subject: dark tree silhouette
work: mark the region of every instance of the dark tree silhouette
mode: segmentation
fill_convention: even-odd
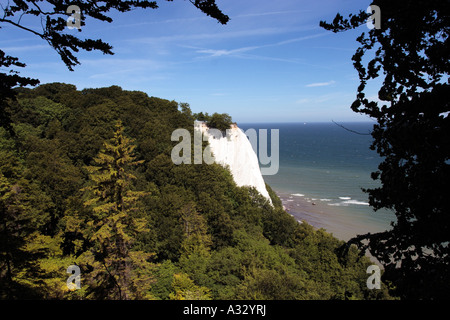
[[[384,280],[389,280],[395,287],[395,293],[402,298],[440,299],[450,297],[450,198],[447,190],[450,179],[450,133],[449,102],[450,98],[449,77],[450,64],[449,60],[450,4],[448,0],[397,1],[375,0],[371,5],[377,5],[381,11],[380,28],[365,29],[357,39],[360,45],[352,59],[360,80],[356,99],[351,107],[353,111],[368,115],[377,121],[372,130],[373,142],[371,146],[383,159],[377,171],[372,173],[372,179],[381,181],[381,187],[365,190],[369,195],[370,205],[375,209],[388,208],[395,212],[397,220],[392,223],[392,229],[384,232],[357,236],[349,242],[368,249],[385,267]],[[337,32],[354,29],[366,23],[369,14],[364,10],[345,19],[338,13],[332,23],[320,22],[323,28]],[[366,86],[369,81],[380,77],[384,82],[378,92],[379,101],[371,101],[366,95]]]
[[[158,8],[157,1],[137,0],[130,0],[126,1],[114,0],[103,1],[93,0],[63,0],[59,1],[51,0],[37,0],[33,1],[11,0],[4,4],[2,3],[0,11],[0,30],[4,25],[13,26],[27,31],[47,42],[59,55],[69,70],[73,71],[74,67],[80,63],[75,55],[81,49],[88,51],[98,50],[105,54],[113,54],[111,45],[99,39],[82,39],[72,34],[65,32],[69,15],[67,11],[69,6],[74,5],[78,6],[81,12],[80,21],[80,27],[84,26],[87,17],[110,23],[113,21],[109,13],[113,9],[123,13],[138,8],[145,9],[150,8],[154,9]],[[18,58],[7,55],[4,51],[0,50],[0,126],[7,127],[10,121],[8,114],[5,109],[7,98],[14,98],[14,87],[18,86],[37,85],[39,80],[20,76],[17,71],[11,70],[5,72],[1,69],[13,67],[26,67],[24,63],[20,62]],[[229,21],[229,17],[221,12],[213,0],[189,0],[193,5],[209,16],[224,24]],[[35,16],[41,20],[42,30],[33,29],[22,23],[23,16]]]

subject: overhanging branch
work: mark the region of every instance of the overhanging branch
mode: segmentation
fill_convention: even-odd
[[[17,27],[30,32],[44,39],[44,35],[33,30],[23,26],[13,21],[6,19],[0,19],[0,22],[5,22],[13,25]]]

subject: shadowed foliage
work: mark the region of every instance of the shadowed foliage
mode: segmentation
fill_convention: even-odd
[[[372,179],[381,181],[381,187],[365,190],[369,195],[370,204],[375,210],[386,208],[395,212],[397,219],[391,231],[358,236],[350,241],[371,252],[385,267],[384,279],[392,282],[396,288],[395,293],[401,297],[418,299],[450,298],[450,200],[447,189],[450,178],[450,90],[449,86],[450,56],[450,2],[438,0],[426,1],[396,1],[376,0],[371,4],[378,6],[381,12],[380,28],[365,29],[357,39],[360,45],[352,59],[360,80],[356,99],[351,107],[353,111],[365,114],[376,120],[372,133],[373,141],[371,148],[383,158],[377,171],[372,173]],[[362,11],[345,19],[338,13],[332,23],[320,22],[323,28],[337,32],[353,29],[365,24],[369,14]],[[367,97],[366,87],[374,79],[382,80],[378,93],[378,102]]]
[[[11,136],[5,128],[0,128],[0,296],[4,299],[268,299],[389,299],[384,282],[381,290],[373,291],[366,288],[368,259],[357,260],[358,252],[353,246],[347,257],[340,258],[336,252],[343,243],[322,230],[315,230],[306,223],[299,223],[283,209],[275,193],[269,188],[273,206],[254,189],[237,186],[228,170],[217,164],[175,165],[171,160],[171,152],[176,143],[171,140],[172,131],[183,127],[193,135],[194,117],[186,105],[149,96],[143,92],[123,90],[119,87],[77,90],[73,85],[52,82],[33,89],[21,89],[16,101],[10,103],[8,110],[16,136]],[[81,273],[81,289],[72,291],[66,286],[69,265],[79,265]]]

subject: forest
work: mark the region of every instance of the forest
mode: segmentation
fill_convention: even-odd
[[[367,289],[367,267],[373,263],[354,246],[341,255],[345,243],[323,230],[316,230],[305,222],[300,223],[283,210],[280,200],[268,185],[273,206],[254,189],[236,186],[229,171],[217,164],[173,165],[170,154],[176,142],[171,141],[171,134],[177,127],[193,131],[193,123],[198,114],[192,114],[188,104],[150,96],[143,92],[122,90],[119,86],[78,90],[73,84],[49,83],[31,89],[17,88],[17,98],[9,101],[5,109],[11,121],[11,127],[0,127],[0,299],[94,300],[200,300],[257,299],[261,300],[348,299],[392,299],[389,283],[382,283],[380,290]],[[79,287],[68,286],[70,266],[79,267]]]

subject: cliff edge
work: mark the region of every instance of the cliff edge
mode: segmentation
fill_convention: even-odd
[[[215,159],[215,162],[223,166],[228,166],[234,180],[238,186],[248,186],[253,187],[272,204],[272,202],[268,192],[259,166],[259,162],[256,154],[253,149],[251,144],[243,130],[232,124],[231,129],[227,129],[226,135],[218,135],[213,133],[211,129],[207,127],[205,123],[200,121],[195,121],[195,130],[200,130],[204,136],[208,137],[208,142]]]

